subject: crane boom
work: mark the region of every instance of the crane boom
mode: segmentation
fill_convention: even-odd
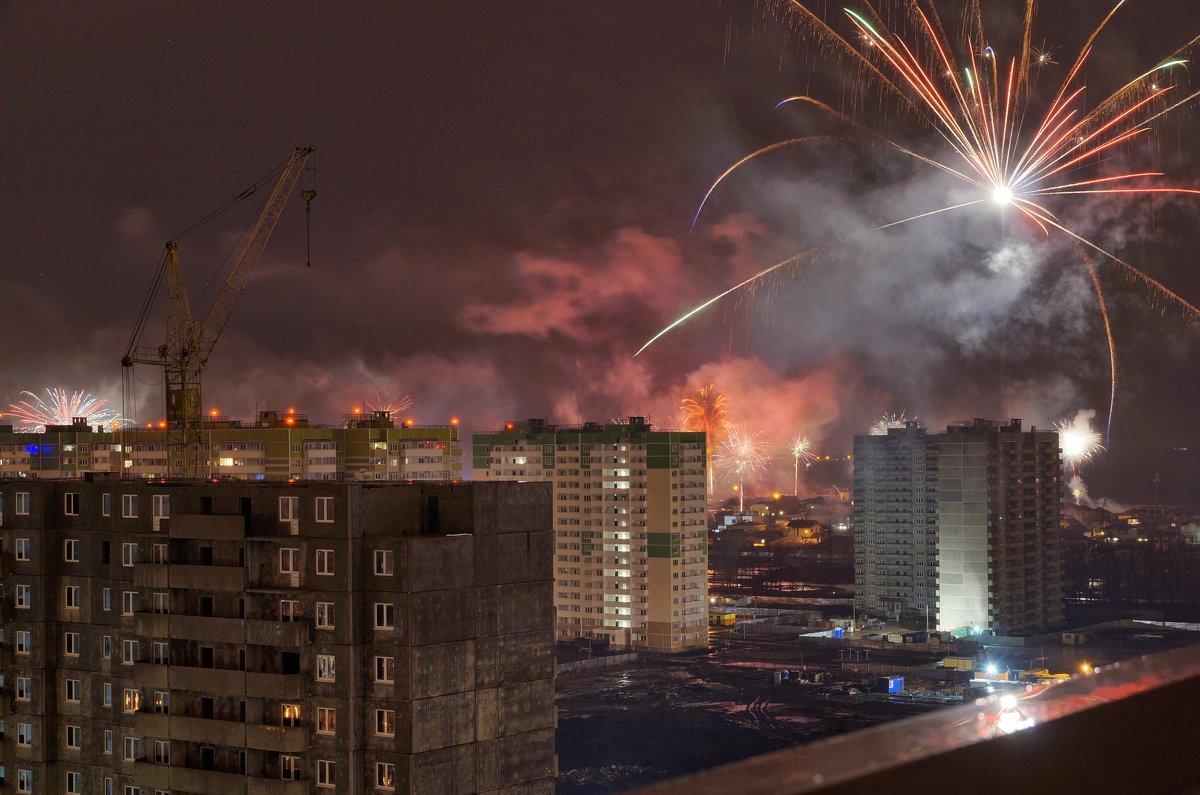
[[[276,183],[219,294],[204,317],[198,321],[193,315],[184,279],[177,240],[167,241],[165,264],[168,291],[166,342],[155,351],[145,353],[133,351],[133,341],[122,362],[125,368],[137,363],[164,367],[166,421],[171,435],[168,467],[172,476],[185,476],[197,469],[202,416],[202,373],[214,348],[246,288],[249,279],[313,151],[312,146],[296,148],[284,165]],[[310,202],[316,191],[304,191],[306,202]]]

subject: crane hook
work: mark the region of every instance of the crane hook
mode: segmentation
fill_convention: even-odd
[[[301,191],[301,196],[307,206],[305,210],[306,218],[306,265],[311,268],[311,227],[310,223],[311,217],[311,202],[315,197],[317,193],[315,189],[306,189]]]

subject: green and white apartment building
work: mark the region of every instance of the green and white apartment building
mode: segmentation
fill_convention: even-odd
[[[673,653],[707,646],[707,547],[706,440],[704,432],[656,430],[641,416],[626,421],[557,427],[540,420],[508,423],[505,430],[473,434],[473,474],[476,481],[549,481],[554,486],[556,640],[602,639],[618,646]]]

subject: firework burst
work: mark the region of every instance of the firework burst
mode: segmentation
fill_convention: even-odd
[[[1091,420],[1096,414],[1091,410],[1079,411],[1073,419],[1065,419],[1055,424],[1055,429],[1059,435],[1060,445],[1063,455],[1064,463],[1070,466],[1072,473],[1076,475],[1079,467],[1093,459],[1096,454],[1104,450],[1101,434],[1092,428]]]
[[[899,414],[891,413],[885,413],[872,424],[868,432],[870,435],[883,436],[887,435],[889,429],[897,429],[904,428],[906,424],[909,420],[903,411]]]
[[[410,395],[396,392],[386,397],[377,391],[374,402],[368,401],[366,405],[369,412],[387,412],[390,417],[395,417],[413,406],[413,399]]]
[[[739,513],[744,509],[745,482],[748,477],[766,470],[771,460],[768,454],[768,446],[763,440],[761,431],[750,431],[743,425],[729,425],[726,437],[722,440],[716,459],[717,466],[725,476],[737,483],[739,495]]]
[[[813,451],[813,442],[801,432],[790,443],[787,448],[794,461],[794,495],[798,496],[798,478],[801,461],[806,467],[818,459],[817,455]]]
[[[44,432],[48,425],[70,425],[75,418],[83,418],[89,426],[107,426],[114,429],[120,426],[124,421],[115,410],[107,408],[108,401],[81,390],[71,391],[62,387],[45,389],[45,399],[30,391],[22,391],[18,402],[10,404],[5,416],[17,420],[19,432]]]
[[[925,155],[861,121],[811,96],[790,97],[781,104],[810,108],[832,120],[841,132],[836,135],[804,136],[770,144],[739,159],[715,180],[699,205],[696,219],[713,192],[729,175],[756,158],[784,147],[858,142],[879,145],[968,185],[975,198],[943,207],[932,207],[874,227],[872,233],[949,212],[988,207],[1000,214],[1012,212],[1046,235],[1064,235],[1082,253],[1089,252],[1144,286],[1154,298],[1175,306],[1191,321],[1200,320],[1200,309],[1136,266],[1066,225],[1060,213],[1067,200],[1097,196],[1144,197],[1163,194],[1198,195],[1200,191],[1167,183],[1162,172],[1119,168],[1118,164],[1125,145],[1148,138],[1157,121],[1200,97],[1200,92],[1183,91],[1177,81],[1188,61],[1182,56],[1200,41],[1197,36],[1090,107],[1082,76],[1099,37],[1127,0],[1119,0],[1098,24],[1053,89],[1034,90],[1039,78],[1050,80],[1055,51],[1033,45],[1035,0],[1025,0],[1022,35],[1011,56],[994,47],[985,32],[980,1],[966,2],[961,35],[949,36],[933,0],[861,0],[861,11],[846,9],[840,23],[813,10],[803,0],[778,0],[777,6],[794,26],[851,67],[847,79],[893,103],[942,144],[940,151]],[[772,273],[807,261],[812,251],[779,261],[685,313],[645,343],[638,355],[665,334],[731,293],[755,287]],[[1106,301],[1090,258],[1082,257],[1104,318],[1115,392],[1115,347],[1107,318]],[[847,243],[847,237],[822,248]]]
[[[717,392],[714,384],[708,384],[700,389],[694,397],[685,397],[681,402],[681,409],[684,413],[683,427],[690,430],[702,431],[706,433],[706,468],[708,472],[708,490],[710,497],[714,488],[713,459],[714,452],[724,439],[729,427],[727,416],[727,401],[725,396]]]

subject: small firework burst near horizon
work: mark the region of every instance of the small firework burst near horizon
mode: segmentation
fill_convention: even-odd
[[[4,416],[19,421],[18,430],[22,432],[44,432],[48,425],[71,425],[75,419],[84,419],[89,426],[107,426],[115,429],[127,421],[115,410],[107,407],[109,401],[82,390],[72,391],[64,387],[48,387],[44,390],[47,397],[43,399],[33,392],[25,390],[20,393],[21,400],[10,404]]]
[[[794,486],[793,493],[798,495],[798,485],[800,465],[803,461],[806,468],[819,458],[813,451],[813,443],[804,433],[799,433],[791,442],[788,447],[788,451],[794,459]]]
[[[366,407],[371,413],[386,412],[389,416],[394,417],[412,407],[414,401],[411,395],[398,392],[385,396],[377,392],[374,401],[366,401]]]
[[[714,489],[713,461],[716,449],[724,439],[729,427],[727,416],[727,401],[726,396],[716,391],[715,384],[707,384],[693,396],[685,396],[681,402],[681,409],[684,413],[683,425],[686,429],[702,431],[706,434],[706,448],[708,476],[708,492],[711,497]]]
[[[762,431],[749,431],[745,425],[731,425],[719,448],[716,458],[716,465],[727,478],[736,481],[739,497],[739,513],[744,509],[745,482],[748,477],[766,470],[771,460],[768,454],[768,446],[762,437]]]

